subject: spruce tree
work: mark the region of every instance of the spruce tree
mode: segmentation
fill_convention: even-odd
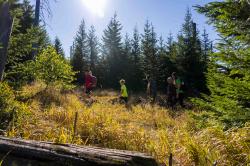
[[[56,36],[54,43],[54,47],[58,55],[60,55],[64,58],[65,58],[65,54],[63,49],[62,46],[60,39],[57,37]]]
[[[135,27],[134,30],[133,35],[133,39],[131,41],[131,52],[132,60],[135,66],[140,66],[141,56],[140,41],[140,37],[137,27]]]
[[[212,43],[209,39],[208,32],[207,34],[206,29],[204,29],[202,35],[201,45],[202,51],[202,57],[203,61],[207,62],[208,60],[208,55],[212,50]]]
[[[239,1],[229,0],[221,2],[215,2],[209,3],[204,6],[196,6],[198,12],[202,13],[209,18],[209,23],[213,25],[223,38],[216,46],[216,52],[209,54],[210,63],[208,73],[207,75],[208,85],[211,95],[207,96],[206,100],[203,100],[202,105],[212,110],[214,118],[221,120],[227,127],[244,125],[245,122],[249,122],[250,118],[250,62],[250,26],[249,22],[250,14],[250,3],[246,0]]]
[[[118,81],[125,76],[124,73],[125,75],[127,69],[122,67],[124,63],[124,59],[122,59],[123,50],[122,49],[122,40],[121,33],[122,27],[120,23],[117,18],[117,14],[115,14],[111,19],[111,20],[108,25],[108,27],[104,30],[103,43],[103,54],[106,60],[106,69],[107,67],[106,79],[107,81],[105,86],[118,88],[119,86]]]
[[[89,68],[88,63],[87,64],[89,57],[88,59],[87,41],[87,36],[85,28],[85,23],[83,19],[79,27],[79,29],[76,35],[74,43],[75,44],[73,54],[71,60],[71,65],[73,66],[73,70],[78,73],[76,74],[77,80],[78,83],[81,84],[84,82],[84,71],[88,69]]]
[[[98,43],[97,36],[95,34],[95,30],[94,26],[91,26],[91,27],[88,34],[88,45],[89,59],[90,69],[94,71],[96,71],[96,69],[98,61]]]
[[[196,22],[195,24],[192,19],[192,15],[190,9],[187,9],[187,11],[184,24],[182,25],[182,29],[179,35],[178,34],[177,51],[177,55],[175,61],[176,66],[178,70],[178,75],[182,77],[183,81],[184,79],[186,83],[190,90],[195,89],[201,91],[205,91],[206,87],[204,71],[203,65],[204,66],[203,62],[201,58],[202,57],[201,52],[201,43],[199,38],[198,31],[196,26]]]
[[[176,67],[175,69],[173,66],[177,66],[174,64],[177,56],[177,44],[175,40],[174,42],[174,38],[172,34],[173,33],[169,33],[169,36],[167,38],[166,49],[168,56],[171,61],[172,65],[173,63],[172,69],[171,71],[173,72],[176,71]]]
[[[19,86],[19,82],[26,81],[32,81],[30,80],[24,80],[26,75],[22,69],[26,62],[32,60],[32,51],[33,53],[32,44],[35,40],[36,41],[39,51],[41,50],[49,44],[49,38],[46,31],[43,27],[39,27],[35,28],[31,25],[33,24],[34,11],[29,1],[24,1],[23,3],[11,1],[11,12],[15,20],[12,29],[12,33],[9,44],[8,53],[8,62],[5,67],[5,77],[4,79],[8,81],[13,85]]]
[[[131,66],[132,68],[131,61],[132,63],[131,54],[131,40],[128,35],[126,32],[123,45],[123,51],[121,59],[122,59],[121,67],[126,70],[123,70],[124,74],[123,72],[123,77],[126,81],[127,79],[127,83],[131,88],[132,86],[131,87],[132,78],[132,74],[131,76],[132,72],[133,72]]]
[[[98,85],[102,85],[104,81],[104,76],[105,72],[103,66],[104,65],[102,61],[101,60],[100,55],[100,51],[98,39],[96,35],[96,31],[94,27],[95,26],[91,26],[88,33],[88,50],[89,58],[88,62],[90,67],[90,69],[97,78],[98,80]]]
[[[32,5],[31,5],[29,0],[24,0],[23,3],[20,4],[20,10],[22,14],[20,18],[19,17],[20,23],[19,31],[23,33],[27,32],[28,28],[29,29],[33,26],[34,16],[34,10]]]
[[[134,28],[133,37],[131,41],[131,71],[131,86],[133,90],[142,90],[143,88],[143,78],[144,76],[142,70],[142,60],[141,53],[140,40],[140,36],[137,27]]]
[[[155,33],[153,25],[149,23],[149,20],[147,20],[144,29],[144,33],[142,36],[142,46],[143,64],[144,73],[152,78],[157,79],[158,73],[158,69],[157,46],[157,40],[156,33]]]
[[[158,50],[158,58],[159,56],[158,64],[159,70],[158,68],[159,74],[158,83],[162,90],[166,91],[166,85],[167,85],[166,81],[167,77],[171,76],[172,70],[173,70],[172,63],[170,59],[169,52],[167,52],[167,46],[164,41],[162,36],[161,35],[159,39]]]

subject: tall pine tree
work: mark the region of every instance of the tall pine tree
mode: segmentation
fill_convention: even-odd
[[[158,55],[159,59],[158,62],[159,79],[158,77],[159,86],[162,90],[166,91],[166,85],[167,85],[166,81],[167,77],[171,76],[171,75],[173,68],[172,61],[171,63],[169,52],[167,52],[167,46],[164,41],[162,36],[161,35],[159,39],[158,50]]]
[[[60,39],[57,37],[56,36],[54,43],[54,47],[57,53],[58,54],[62,56],[64,58],[65,58],[65,54],[63,49],[62,46]]]
[[[122,40],[121,33],[122,27],[120,23],[117,18],[117,14],[115,14],[111,19],[111,20],[108,25],[108,27],[104,30],[103,43],[103,54],[106,60],[106,69],[107,67],[106,74],[106,82],[106,86],[118,88],[119,86],[118,82],[120,79],[124,77],[127,70],[124,66],[124,59],[121,58],[123,57]]]
[[[143,86],[143,77],[144,77],[142,69],[142,60],[141,53],[140,40],[140,36],[137,27],[134,28],[133,37],[131,41],[131,75],[130,74],[131,80],[131,86],[133,90],[142,90]]]
[[[21,82],[31,81],[31,78],[27,78],[26,74],[23,68],[26,62],[32,60],[32,56],[33,50],[32,45],[36,40],[38,51],[40,51],[44,48],[49,45],[49,38],[45,29],[41,26],[34,28],[33,26],[34,14],[34,10],[30,2],[26,0],[22,3],[17,1],[16,2],[12,1],[11,10],[12,14],[15,19],[12,30],[12,34],[10,40],[8,51],[8,62],[5,67],[6,71],[5,80],[8,80],[11,85],[18,87]]]
[[[147,20],[144,29],[144,33],[142,36],[142,42],[141,40],[142,46],[143,64],[144,71],[146,75],[150,76],[152,78],[157,79],[158,75],[158,68],[157,45],[157,38],[153,25],[149,23],[149,20]]]
[[[89,69],[88,62],[88,58],[87,41],[87,37],[84,20],[82,20],[81,25],[80,23],[79,29],[76,35],[74,43],[74,47],[73,54],[71,58],[71,65],[73,66],[73,70],[79,73],[76,74],[78,84],[82,84],[84,81],[84,74],[85,70]]]
[[[95,33],[96,32],[94,26],[91,26],[88,34],[88,49],[89,57],[88,55],[89,59],[90,69],[91,70],[95,73],[97,68],[98,60],[98,41],[97,37]]]
[[[196,26],[196,22],[195,24],[192,19],[192,15],[190,9],[187,9],[187,11],[184,24],[182,25],[182,29],[179,35],[178,36],[177,51],[178,51],[175,61],[178,71],[177,71],[179,76],[182,76],[182,79],[184,79],[189,90],[195,89],[200,91],[204,91],[206,88],[205,75],[203,66],[204,66],[202,59],[201,47],[201,43],[199,38],[198,31]]]
[[[207,77],[208,81],[208,85],[211,95],[206,98],[208,100],[201,102],[211,109],[215,118],[221,120],[228,127],[238,125],[236,126],[244,125],[245,122],[249,122],[250,118],[250,52],[250,26],[249,22],[250,14],[250,3],[246,0],[237,1],[231,0],[225,0],[227,1],[209,3],[204,6],[197,6],[197,10],[201,13],[205,14],[209,19],[209,23],[213,25],[223,38],[218,44],[216,48],[216,52],[209,55],[210,62]]]

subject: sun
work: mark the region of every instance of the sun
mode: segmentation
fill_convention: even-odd
[[[93,14],[102,18],[103,16],[104,18],[104,13],[107,2],[107,0],[82,0],[83,3],[89,11]]]

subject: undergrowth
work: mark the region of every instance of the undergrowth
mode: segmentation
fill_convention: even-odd
[[[26,105],[29,105],[30,114],[22,119],[22,122],[8,130],[7,136],[12,137],[21,137],[25,139],[32,139],[41,141],[51,141],[59,143],[72,143],[82,145],[92,145],[102,147],[143,152],[154,156],[159,163],[163,164],[167,164],[170,153],[174,155],[174,165],[193,165],[210,166],[214,161],[218,161],[218,165],[224,166],[233,165],[247,165],[250,161],[250,124],[246,124],[243,128],[235,128],[225,131],[220,123],[206,119],[200,119],[202,112],[189,110],[181,111],[172,111],[156,105],[140,104],[132,106],[131,110],[127,110],[124,105],[117,104],[113,104],[109,101],[117,97],[114,92],[104,92],[94,95],[96,102],[90,107],[86,105],[79,99],[80,93],[74,92],[61,94],[60,91],[53,89],[42,91],[44,85],[38,84],[24,87],[18,94],[19,98],[23,98]],[[74,120],[76,112],[78,112],[77,131],[74,137]]]

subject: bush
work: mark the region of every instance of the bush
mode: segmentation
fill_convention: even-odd
[[[14,94],[12,90],[8,85],[7,83],[0,83],[0,93],[1,91],[0,96],[0,117],[2,117],[2,116],[10,113],[13,109],[15,104],[14,105],[15,101],[15,99],[14,101],[15,97]]]
[[[74,77],[75,73],[73,71],[71,66],[63,57],[56,53],[56,50],[52,47],[51,46],[41,52],[36,58],[37,59],[33,62],[34,71],[36,78],[37,79],[43,81],[47,86],[52,86],[61,88],[65,89],[69,89],[73,88],[73,85],[71,84],[74,79]]]
[[[27,114],[27,112],[29,112],[26,105],[15,100],[15,97],[14,92],[7,83],[0,83],[0,123],[0,128],[6,128],[8,125],[10,121],[20,123],[21,120],[23,116]],[[13,118],[15,115],[15,119],[13,121]]]

